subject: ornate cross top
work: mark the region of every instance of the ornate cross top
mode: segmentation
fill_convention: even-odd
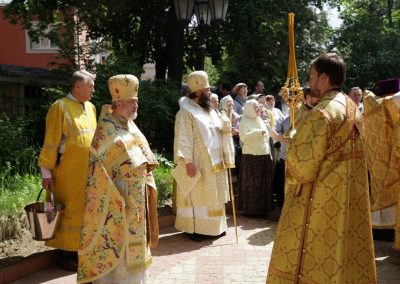
[[[295,112],[297,103],[301,100],[304,100],[303,95],[303,89],[300,85],[298,78],[295,50],[294,35],[294,13],[288,13],[288,27],[289,49],[289,53],[288,70],[287,77],[286,81],[284,85],[281,89],[281,95],[285,102],[289,105],[290,111],[290,118],[291,126],[288,135],[291,139],[295,132],[295,124],[294,126],[295,118]]]

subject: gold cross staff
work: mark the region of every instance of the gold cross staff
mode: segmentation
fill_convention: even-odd
[[[289,131],[283,136],[286,138],[292,138],[296,132],[295,127],[295,112],[297,103],[301,100],[303,100],[303,89],[300,85],[298,78],[295,50],[294,35],[294,13],[288,13],[288,26],[289,48],[289,57],[287,78],[285,83],[281,90],[281,95],[285,102],[289,105],[290,111],[290,119],[291,125]]]

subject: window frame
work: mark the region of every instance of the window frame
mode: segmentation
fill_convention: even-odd
[[[32,44],[34,43],[27,30],[25,30],[26,48],[26,52],[29,53],[58,53],[59,51],[59,46],[51,47],[52,42],[51,41],[48,37],[42,37],[44,36],[39,37],[39,45],[41,45],[41,40],[47,40],[49,43],[50,47],[33,47]],[[33,22],[31,23],[35,26],[37,23],[38,22]]]

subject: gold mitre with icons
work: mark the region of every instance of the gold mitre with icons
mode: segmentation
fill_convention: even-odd
[[[108,81],[108,87],[112,97],[112,101],[128,100],[133,99],[138,99],[138,95],[139,81],[137,77],[133,75],[129,74],[122,74],[110,77]]]
[[[207,73],[204,71],[194,71],[188,75],[186,81],[191,93],[208,88],[210,88],[208,77]]]

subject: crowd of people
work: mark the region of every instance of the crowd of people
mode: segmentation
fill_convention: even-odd
[[[193,241],[199,242],[224,235],[227,229],[225,205],[230,199],[232,180],[237,187],[239,213],[246,216],[279,221],[266,283],[376,283],[372,229],[395,229],[395,248],[400,249],[400,157],[400,79],[378,81],[380,97],[354,86],[346,95],[341,89],[345,81],[346,66],[341,57],[334,53],[323,53],[311,62],[309,72],[309,85],[291,118],[289,106],[279,95],[265,94],[265,86],[261,80],[255,82],[251,96],[246,83],[223,84],[212,93],[206,71],[194,71],[186,77],[188,90],[179,100],[179,111],[176,115],[174,134],[174,176],[176,183],[176,214],[175,227]],[[150,249],[158,243],[158,228],[156,204],[156,186],[151,171],[159,165],[146,139],[134,122],[137,115],[139,81],[135,76],[127,74],[112,76],[108,82],[112,102],[103,106],[97,124],[95,108],[89,101],[94,91],[94,75],[82,70],[73,74],[70,94],[52,104],[47,116],[45,141],[39,158],[44,188],[54,193],[57,202],[64,204],[65,211],[55,237],[45,244],[61,250],[60,261],[67,269],[78,270],[78,283],[148,283],[147,267],[152,262]],[[273,214],[275,207],[282,207],[280,215]]]

